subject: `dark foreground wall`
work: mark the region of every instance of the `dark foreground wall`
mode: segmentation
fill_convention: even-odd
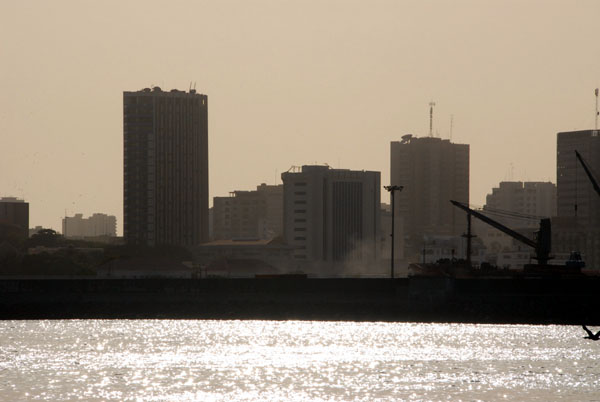
[[[0,280],[0,319],[85,318],[190,318],[213,319],[274,319],[449,322],[576,324],[600,325],[600,279],[594,278],[465,279],[437,278],[387,279],[311,279],[289,278],[239,279],[106,279]]]

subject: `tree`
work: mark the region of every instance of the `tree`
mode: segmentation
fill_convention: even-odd
[[[18,249],[22,247],[27,237],[24,229],[19,226],[13,224],[5,223],[0,223],[0,244],[5,242]]]
[[[31,247],[41,246],[52,247],[56,247],[64,244],[64,237],[52,229],[41,229],[40,231],[33,235],[29,238],[27,244],[28,248]]]

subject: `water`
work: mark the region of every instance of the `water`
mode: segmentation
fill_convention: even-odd
[[[583,329],[573,326],[541,326],[271,321],[128,320],[60,320],[56,321],[0,321],[0,400],[119,400],[278,401],[303,400],[328,401],[424,400],[600,400],[600,343],[583,339]]]

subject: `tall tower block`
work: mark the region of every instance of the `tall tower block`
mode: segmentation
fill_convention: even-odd
[[[124,238],[130,244],[156,245],[163,244],[190,246],[208,241],[208,148],[207,95],[197,94],[193,88],[188,92],[174,90],[166,92],[156,87],[134,92],[123,92],[124,137]]]

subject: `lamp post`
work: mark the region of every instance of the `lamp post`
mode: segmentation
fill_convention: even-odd
[[[389,192],[390,192],[391,198],[392,220],[391,241],[391,278],[394,279],[394,246],[395,242],[394,240],[395,218],[395,192],[403,190],[403,186],[393,185],[383,187]]]

